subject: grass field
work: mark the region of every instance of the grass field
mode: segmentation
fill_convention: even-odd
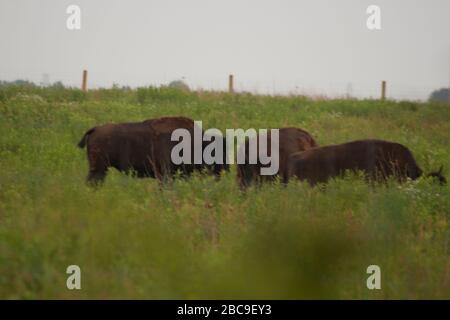
[[[154,179],[136,179],[111,170],[102,188],[94,191],[83,183],[87,172],[86,150],[77,149],[76,144],[89,127],[107,122],[136,121],[166,115],[184,115],[203,122],[204,128],[273,128],[285,126],[297,126],[308,130],[321,145],[363,138],[380,138],[403,143],[411,149],[419,165],[427,172],[444,164],[444,174],[450,178],[450,109],[447,105],[405,102],[362,100],[331,100],[315,101],[302,97],[278,97],[213,93],[185,93],[168,89],[98,90],[85,94],[76,90],[62,89],[16,88],[0,89],[0,298],[83,298],[175,298],[179,299],[214,298],[311,298],[366,299],[429,298],[450,299],[450,188],[437,186],[426,178],[400,185],[393,182],[375,188],[367,185],[357,175],[335,180],[325,188],[312,188],[297,181],[284,188],[278,184],[266,185],[243,194],[237,186],[234,167],[218,183],[211,177],[196,176],[188,180],[178,180],[169,188],[162,190]],[[381,290],[368,290],[366,268],[373,263],[381,268]],[[81,267],[81,290],[68,290],[66,268],[74,264]]]

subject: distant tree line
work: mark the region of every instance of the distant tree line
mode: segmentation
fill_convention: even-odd
[[[16,86],[34,88],[39,86],[33,82],[32,82],[28,80],[17,79],[19,80],[10,81],[6,81],[0,80],[0,87],[5,87]],[[61,81],[58,81],[51,84],[46,87],[57,88],[55,89],[63,88],[65,87]]]
[[[55,82],[49,85],[37,85],[36,83],[26,80],[19,79],[12,81],[6,81],[0,80],[0,87],[18,86],[31,88],[38,87],[48,87],[52,88],[59,89],[65,88],[64,84],[60,81]],[[169,83],[167,87],[184,91],[190,91],[189,87],[184,81],[180,80],[176,80]],[[113,83],[113,89],[131,90],[130,86],[121,86],[117,83]]]
[[[429,97],[429,101],[448,102],[449,100],[449,89],[447,88],[442,88],[432,92]]]
[[[22,80],[18,79],[20,80],[10,81],[4,81],[0,80],[0,87],[16,86],[35,87],[36,87],[36,84],[27,80]]]

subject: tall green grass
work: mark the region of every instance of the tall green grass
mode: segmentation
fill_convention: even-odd
[[[197,175],[188,180],[180,179],[162,191],[154,179],[135,179],[111,170],[103,187],[94,191],[83,184],[87,171],[86,151],[77,148],[76,144],[86,130],[92,126],[108,122],[135,121],[166,115],[184,115],[203,122],[204,127],[231,128],[272,128],[297,125],[311,132],[322,145],[363,138],[379,138],[401,142],[412,150],[420,166],[427,172],[443,164],[448,178],[450,167],[450,109],[447,105],[406,102],[341,100],[316,101],[303,97],[280,97],[228,94],[211,92],[189,93],[168,89],[142,88],[137,90],[105,89],[85,93],[69,89],[14,88],[1,88],[0,99],[0,298],[7,298],[289,298],[347,298],[378,299],[450,298],[450,191],[448,186],[440,187],[425,179],[400,185],[394,182],[378,187],[369,186],[355,175],[332,181],[325,187],[312,188],[303,183],[293,182],[285,188],[276,183],[242,193],[237,186],[234,168],[219,181]],[[81,291],[66,289],[66,267],[73,264],[79,265],[82,271]],[[373,264],[380,265],[382,274],[382,290],[368,290],[366,268]]]

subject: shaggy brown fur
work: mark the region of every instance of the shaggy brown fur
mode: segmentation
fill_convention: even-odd
[[[191,149],[190,164],[173,164],[171,157],[172,149],[180,142],[176,141],[171,141],[171,131],[164,131],[158,130],[153,137],[152,144],[152,159],[154,159],[154,165],[155,175],[159,180],[164,181],[171,178],[178,171],[184,176],[189,176],[194,170],[201,171],[205,170],[210,174],[220,177],[220,173],[224,170],[229,172],[229,166],[227,163],[227,150],[226,139],[221,136],[215,136],[214,139],[222,139],[222,143],[223,147],[222,152],[222,163],[207,164],[203,161],[199,164],[194,164],[194,150],[196,142],[192,140],[194,137],[193,127],[187,131],[189,131],[191,136]],[[202,143],[199,147],[202,153],[211,142],[209,141],[202,141]]]
[[[89,129],[83,136],[78,145],[81,149],[87,146],[87,152],[89,164],[89,173],[87,177],[87,182],[96,183],[103,181],[109,168],[113,167],[122,172],[130,173],[135,172],[138,177],[162,177],[162,166],[167,164],[168,147],[172,147],[175,143],[170,141],[170,137],[173,130],[180,128],[184,128],[191,132],[192,136],[192,148],[194,142],[193,138],[194,120],[184,117],[163,117],[161,118],[146,120],[142,122],[111,124],[107,124]],[[195,169],[199,169],[202,165],[195,167],[192,165],[186,168],[186,172],[191,172]],[[217,170],[220,171],[226,167],[218,165]],[[155,167],[158,170],[155,176]]]
[[[388,177],[393,176],[400,182],[404,181],[407,177],[414,180],[421,176],[423,172],[417,164],[412,154],[408,148],[400,144],[381,140],[360,140],[352,142],[315,148],[299,153],[292,154],[289,159],[288,169],[282,180],[287,183],[290,177],[294,176],[301,180],[306,180],[312,185],[319,183],[325,183],[330,179],[344,174],[346,170],[355,171],[362,171],[369,180],[385,181]],[[438,179],[441,184],[447,182],[442,175],[442,167],[440,171],[431,173],[428,175]]]
[[[259,161],[255,164],[249,164],[249,140],[246,140],[245,145],[245,150],[242,146],[239,150],[241,154],[245,151],[245,164],[237,164],[237,177],[241,188],[245,188],[254,183],[258,184],[264,181],[270,181],[274,180],[276,176],[280,175],[281,177],[285,175],[285,171],[287,168],[288,159],[291,154],[318,146],[313,137],[306,131],[299,128],[288,127],[279,129],[279,169],[278,174],[269,176],[270,175],[261,175],[259,170],[263,167],[267,167],[270,165],[262,165]],[[270,130],[268,130],[267,139],[268,139],[267,148],[270,154],[271,139]],[[257,139],[258,153],[259,149],[259,144],[260,136],[251,139]]]

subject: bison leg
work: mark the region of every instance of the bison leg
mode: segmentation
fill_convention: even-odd
[[[86,181],[89,185],[97,185],[103,182],[107,172],[108,168],[110,165],[110,161],[102,150],[102,149],[94,145],[95,146],[88,146],[88,150],[89,172]]]
[[[106,170],[98,170],[96,171],[89,171],[89,173],[86,180],[89,185],[93,185],[93,186],[101,184],[104,180],[106,175]]]

